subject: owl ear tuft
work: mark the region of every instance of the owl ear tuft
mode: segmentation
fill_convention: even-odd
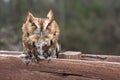
[[[47,16],[51,21],[54,20],[54,15],[52,10],[50,10],[47,15]]]
[[[31,22],[34,20],[34,16],[32,15],[33,14],[28,11],[27,16],[27,20]]]

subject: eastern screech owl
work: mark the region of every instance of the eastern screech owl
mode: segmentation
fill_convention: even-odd
[[[57,57],[60,50],[60,46],[58,42],[59,40],[59,36],[60,30],[58,25],[54,18],[54,14],[53,13],[51,9],[47,15],[47,18],[37,18],[32,15],[32,13],[28,12],[27,17],[27,19],[25,23],[24,23],[22,27],[23,33],[23,50],[25,55],[26,53],[26,58],[33,59],[33,58],[37,60],[44,58],[55,58]]]

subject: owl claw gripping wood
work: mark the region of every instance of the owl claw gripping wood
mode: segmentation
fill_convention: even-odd
[[[56,58],[60,50],[60,47],[58,42],[59,38],[59,34],[60,32],[59,27],[57,23],[54,19],[54,16],[52,10],[50,10],[47,16],[47,18],[37,18],[32,15],[32,13],[28,12],[27,19],[25,23],[24,23],[22,27],[23,33],[23,53],[26,54],[26,58],[29,59],[37,59],[35,60],[43,59],[47,59]]]

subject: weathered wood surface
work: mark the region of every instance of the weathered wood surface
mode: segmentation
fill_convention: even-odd
[[[103,61],[116,62],[120,62],[120,56],[108,55],[100,55],[86,54],[81,54],[82,52],[71,51],[68,51],[64,52],[59,55],[61,59],[62,58],[67,59],[65,58],[69,59],[67,58],[71,59],[75,59],[75,58],[79,60],[79,59],[82,60],[95,61]],[[74,55],[74,53],[75,53],[75,54]]]
[[[102,61],[115,62],[120,62],[120,56],[108,55],[94,55],[86,54],[82,54],[82,59],[85,60],[98,61]]]
[[[63,59],[54,59],[49,62],[49,64],[47,60],[42,60],[37,63],[36,62],[32,62],[27,65],[26,64],[24,61],[24,60],[21,55],[21,51],[20,53],[13,52],[9,53],[4,52],[0,52],[0,80],[63,80],[61,79],[66,80],[120,80],[120,64],[118,60],[116,61],[107,61],[107,58],[111,58],[113,57],[115,60],[115,58],[119,59],[119,56],[110,56],[96,55],[88,55],[90,54],[83,55],[82,53],[82,58],[81,60]]]
[[[81,54],[81,52],[71,51],[67,51],[65,52],[64,52],[59,55],[61,59],[63,59],[70,58],[75,59],[76,57],[76,54],[75,55],[69,55],[69,54],[77,53],[78,56],[79,54],[79,57],[77,57],[78,61],[79,59],[83,60],[94,61],[103,61],[116,62],[120,62],[120,56],[108,55],[100,55],[86,54]],[[8,55],[12,56],[10,55],[14,56],[16,56],[14,55],[18,56],[23,53],[21,52],[23,51],[0,51],[0,56],[2,54],[8,56]],[[61,55],[62,55],[62,56],[61,57]],[[72,57],[69,57],[70,56]],[[74,58],[74,56],[75,56],[75,57]]]
[[[66,59],[78,59],[76,60],[82,59],[82,52],[71,51],[67,51],[63,53],[59,53],[59,58]]]

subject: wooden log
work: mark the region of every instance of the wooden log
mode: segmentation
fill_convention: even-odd
[[[115,62],[120,62],[120,56],[110,55],[100,55],[86,54],[82,54],[82,60],[95,61],[102,61]]]
[[[67,75],[72,75],[77,76],[88,77],[93,79],[108,80],[119,80],[120,78],[120,64],[118,63],[107,62],[95,61],[87,61],[77,60],[79,61],[73,60],[53,60],[49,63],[45,62],[46,61],[40,62],[39,63],[40,66],[38,67],[40,68],[39,71],[59,73]],[[32,64],[31,65],[32,67]]]
[[[67,51],[59,54],[59,58],[66,59],[81,59],[82,58],[81,55],[82,53],[81,52],[71,51]]]
[[[30,62],[30,64],[26,65],[26,62],[25,64],[24,59],[22,59],[19,57],[12,57],[8,56],[8,57],[1,56],[0,59],[0,79],[3,80],[33,80],[33,79],[37,80],[41,79],[48,80],[62,80],[60,79],[69,80],[76,80],[74,79],[79,80],[77,79],[84,80],[119,80],[120,78],[120,63],[115,62],[97,61],[91,61],[79,60],[61,59],[54,59],[49,62],[49,64],[47,60],[42,60],[37,63],[35,62]]]
[[[15,55],[19,55],[23,53],[22,51],[2,51],[1,49],[0,54],[5,54],[10,55],[8,54],[13,55],[11,54]]]
[[[80,58],[81,60],[88,60],[88,61],[108,61],[108,62],[120,62],[120,56],[114,56],[114,55],[94,55],[94,54],[81,54],[81,52],[77,52],[78,53],[79,57],[76,58],[76,57],[74,57],[74,56],[76,56],[76,54],[73,54],[73,53],[76,53],[75,51],[67,51],[59,54],[59,58],[61,58],[61,59],[69,59],[69,58],[67,58],[68,56],[72,56],[70,57],[71,59],[75,59],[75,58],[79,60]],[[10,56],[15,56],[15,55],[18,56],[23,53],[22,51],[0,51],[0,57],[2,53],[3,55],[10,55]],[[65,54],[66,54],[66,52],[67,52],[68,55],[67,55],[67,57],[66,56]],[[69,55],[69,53],[73,55]],[[80,56],[79,53],[80,53]],[[63,54],[63,55],[62,55]],[[73,57],[72,57],[73,56]]]
[[[86,54],[82,54],[82,52],[70,51],[65,51],[67,52],[60,53],[59,56],[60,59],[74,59],[81,60],[79,59],[83,60],[94,61],[102,61],[115,62],[120,62],[120,56],[108,55],[100,55]]]

